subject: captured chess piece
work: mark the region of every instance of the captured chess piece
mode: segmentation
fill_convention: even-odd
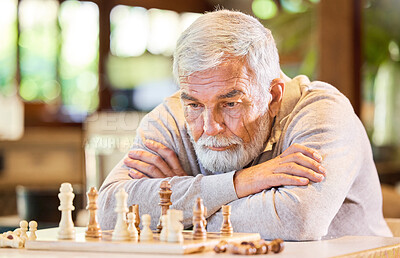
[[[28,222],[26,220],[22,220],[21,222],[20,220],[19,226],[20,224],[21,233],[20,237],[25,239],[26,241],[28,238],[28,236],[26,232],[28,231]]]
[[[60,189],[60,193],[57,195],[60,200],[60,205],[58,208],[61,212],[61,219],[59,225],[58,235],[58,239],[75,239],[75,231],[74,224],[72,218],[72,212],[75,208],[73,205],[73,200],[75,196],[71,183],[62,183]]]
[[[193,219],[192,224],[193,222],[193,239],[198,240],[204,240],[207,238],[207,234],[205,222],[206,221],[204,215],[205,210],[202,199],[198,197],[193,208]]]
[[[162,228],[162,224],[161,219],[162,216],[167,214],[167,210],[169,209],[170,205],[172,205],[171,198],[172,191],[171,190],[171,186],[169,182],[169,181],[166,180],[161,182],[159,193],[160,199],[159,205],[161,206],[161,214],[159,222],[157,226],[157,232],[161,232]]]
[[[36,233],[38,224],[36,221],[33,220],[29,222],[29,232],[30,232],[28,240],[33,241],[37,239]]]
[[[220,231],[222,236],[232,236],[233,232],[233,228],[230,220],[231,208],[231,206],[225,205],[223,205],[222,208],[223,221],[222,226]]]
[[[182,210],[178,210],[170,209],[167,212],[167,222],[168,232],[167,230],[168,238],[168,242],[183,242],[183,232],[182,234],[183,229],[183,225],[181,222],[183,219],[183,214]]]
[[[116,206],[114,210],[117,214],[117,219],[116,224],[114,230],[112,234],[112,240],[117,241],[126,241],[130,239],[130,235],[128,229],[128,227],[126,221],[126,213],[128,212],[127,201],[128,194],[125,192],[124,188],[121,187],[117,193],[115,195],[116,202]]]
[[[95,187],[91,187],[89,191],[87,192],[88,204],[86,208],[89,212],[89,220],[85,234],[85,237],[92,238],[100,238],[102,233],[99,224],[97,220],[97,210],[98,208],[97,203],[98,193]]]
[[[153,239],[153,233],[150,227],[151,223],[151,216],[148,214],[144,214],[142,217],[142,230],[140,236],[140,240],[141,242],[146,241],[152,241]]]
[[[279,253],[283,251],[284,247],[284,241],[281,239],[274,239],[274,240],[270,242],[270,247],[271,251],[275,253]]]
[[[136,217],[136,216],[133,212],[129,212],[127,215],[128,221],[128,229],[130,236],[131,240],[138,240],[138,232],[135,225]]]

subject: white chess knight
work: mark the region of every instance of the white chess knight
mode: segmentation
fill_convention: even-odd
[[[120,188],[118,192],[115,195],[116,202],[116,206],[114,210],[117,214],[117,219],[116,224],[114,230],[112,234],[112,240],[119,241],[125,241],[130,240],[130,235],[126,221],[126,213],[129,211],[127,205],[127,199],[128,195],[123,188]]]
[[[143,225],[140,235],[140,241],[152,241],[153,239],[153,233],[150,227],[151,223],[151,216],[148,214],[144,214],[142,217],[142,227]]]
[[[60,205],[58,208],[61,212],[61,219],[59,225],[58,235],[58,239],[75,239],[75,231],[74,224],[72,218],[72,212],[75,208],[73,205],[73,200],[75,196],[73,189],[70,183],[62,183],[60,189],[60,193],[57,195],[60,200]]]
[[[183,229],[183,225],[181,222],[183,219],[183,212],[180,210],[169,209],[167,212],[167,223],[168,233],[167,231],[168,237],[168,242],[183,242],[183,235],[182,233]]]

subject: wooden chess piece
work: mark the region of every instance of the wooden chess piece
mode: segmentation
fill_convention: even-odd
[[[230,253],[234,254],[247,255],[251,255],[256,254],[257,250],[253,245],[247,242],[242,242],[241,244],[235,243],[229,243],[227,249]]]
[[[207,234],[204,221],[205,221],[204,213],[205,211],[202,199],[198,197],[193,208],[193,221],[192,219],[193,227],[193,239],[198,240],[204,240],[207,238]]]
[[[226,236],[232,236],[233,232],[233,228],[230,220],[231,208],[231,206],[225,205],[223,205],[222,208],[223,221],[220,232],[221,232],[221,235]]]
[[[140,236],[140,240],[141,242],[146,241],[152,241],[153,239],[153,233],[150,227],[151,223],[151,216],[148,214],[144,214],[142,217],[142,230]]]
[[[112,234],[112,240],[119,241],[126,241],[130,239],[130,234],[129,234],[127,225],[126,220],[126,212],[128,212],[128,208],[126,203],[128,195],[125,191],[124,188],[121,187],[117,193],[115,194],[116,204],[115,210],[114,210],[117,214],[117,219],[116,224],[114,230]]]
[[[61,219],[59,225],[58,235],[58,239],[75,239],[75,231],[74,224],[72,218],[72,212],[75,208],[73,205],[73,200],[75,196],[71,183],[62,183],[60,189],[60,193],[57,195],[60,200],[60,205],[58,208],[61,212]]]
[[[135,215],[135,223],[136,231],[137,229],[139,236],[140,234],[140,226],[139,228],[140,223],[139,206],[138,204],[134,204],[129,207],[129,212],[133,212]]]
[[[214,252],[218,253],[222,253],[226,252],[228,244],[229,243],[225,240],[221,240],[214,248],[214,250],[213,248]]]
[[[281,239],[273,239],[275,240],[271,241],[270,245],[271,249],[271,251],[275,253],[279,253],[283,251],[284,247],[284,241]]]
[[[33,241],[37,239],[36,233],[38,224],[36,221],[33,220],[29,222],[29,232],[30,232],[28,240]]]
[[[92,238],[100,238],[102,234],[101,231],[99,224],[97,220],[97,210],[98,208],[97,203],[98,193],[95,187],[91,187],[89,191],[87,192],[88,204],[86,208],[89,212],[89,220],[85,234],[85,237]]]
[[[161,214],[159,222],[157,226],[157,232],[161,232],[162,228],[162,224],[161,219],[162,216],[167,214],[167,210],[169,209],[170,205],[172,205],[171,198],[172,191],[171,190],[171,186],[169,182],[169,181],[166,180],[161,182],[159,193],[160,199],[159,205],[161,206]]]
[[[131,240],[138,240],[138,232],[135,226],[135,219],[136,221],[135,214],[133,212],[129,212],[127,215],[128,221],[128,232],[129,230]]]

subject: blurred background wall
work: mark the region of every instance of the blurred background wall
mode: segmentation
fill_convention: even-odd
[[[304,74],[315,80],[323,80],[340,89],[350,100],[365,126],[371,142],[385,197],[384,213],[389,217],[400,217],[398,192],[400,176],[400,88],[398,84],[400,77],[400,1],[394,0],[198,0],[194,1],[132,0],[0,0],[0,226],[12,225],[17,217],[33,216],[26,206],[26,199],[57,195],[59,184],[66,181],[74,184],[82,200],[88,186],[99,186],[106,175],[127,151],[132,143],[138,123],[144,115],[177,89],[171,73],[172,55],[177,38],[201,13],[223,7],[242,11],[255,16],[272,31],[279,49],[282,69],[289,77]],[[57,211],[58,199],[46,203],[56,202],[48,209]]]

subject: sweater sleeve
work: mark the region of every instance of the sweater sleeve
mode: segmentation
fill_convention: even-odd
[[[235,231],[252,232],[259,232],[264,239],[282,238],[288,240],[317,240],[326,235],[333,219],[338,212],[360,170],[365,155],[370,148],[368,140],[360,121],[355,115],[351,106],[347,99],[338,92],[334,91],[327,94],[321,91],[316,90],[311,92],[300,101],[291,114],[281,136],[283,144],[280,153],[294,143],[298,143],[318,150],[323,158],[322,164],[327,170],[326,178],[322,182],[310,184],[306,186],[284,186],[265,190],[257,194],[236,200],[230,203],[232,207],[231,220]],[[208,229],[212,231],[217,230],[221,226],[222,218],[220,210],[209,219]]]
[[[190,176],[181,177],[145,179],[133,179],[128,176],[129,168],[125,166],[122,159],[109,174],[100,189],[98,203],[99,207],[98,211],[99,221],[102,229],[112,229],[115,225],[117,215],[114,211],[115,203],[115,195],[120,187],[123,187],[128,194],[128,205],[139,204],[140,214],[150,214],[152,218],[151,227],[155,229],[161,214],[161,209],[159,205],[159,195],[158,193],[161,182],[168,179],[171,185],[172,194],[171,201],[174,204],[169,208],[183,210],[184,219],[183,223],[186,228],[192,225],[192,209],[196,199],[201,196],[208,211],[208,215],[212,215],[223,205],[237,199],[233,183],[233,178],[234,172],[206,176],[200,173],[198,168],[197,161],[190,150],[191,146],[188,138],[183,129],[181,118],[175,116],[171,110],[175,107],[170,103],[168,106],[162,105],[157,108],[144,117],[139,125],[134,143],[131,149],[139,149],[151,152],[143,143],[145,139],[151,139],[161,143],[175,151],[184,169]]]

